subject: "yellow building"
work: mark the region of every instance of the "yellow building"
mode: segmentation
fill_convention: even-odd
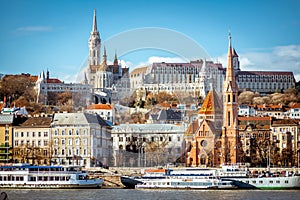
[[[12,132],[13,128],[12,128],[14,117],[14,115],[10,114],[4,114],[6,115],[1,114],[0,117],[0,163],[6,163],[10,162],[12,157],[11,155],[12,141]]]

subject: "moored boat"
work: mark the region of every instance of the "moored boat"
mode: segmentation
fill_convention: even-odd
[[[224,189],[235,189],[233,188],[246,189],[300,189],[300,178],[299,174],[292,173],[278,174],[267,172],[259,174],[251,174],[248,169],[237,165],[232,165],[228,166],[224,166],[219,169],[206,169],[194,168],[172,169],[157,169],[145,170],[145,174],[141,177],[127,177],[121,180],[122,183],[129,188],[147,188],[151,189],[158,188],[173,189],[171,188],[182,189],[209,189],[213,188]]]
[[[124,185],[128,184],[130,181],[131,187],[134,183],[136,189],[231,189],[236,188],[232,181],[228,180],[223,180],[215,176],[215,170],[184,169],[176,170],[168,169],[164,169],[156,170],[150,169],[152,170],[145,171],[146,173],[143,177],[139,178],[127,178],[126,183],[121,180]]]
[[[257,174],[252,174],[247,168],[237,164],[232,165],[226,165],[222,166],[222,169],[218,170],[217,175],[224,180],[234,181],[234,183],[238,188],[245,189],[255,188],[256,189],[300,189],[300,177],[298,174],[294,174],[286,173],[274,174],[268,171],[263,173]]]
[[[37,189],[45,188],[102,188],[103,179],[89,179],[87,172],[82,170],[81,167],[75,166],[40,166],[24,164],[16,164],[12,165],[6,165],[0,166],[0,188],[39,188]]]

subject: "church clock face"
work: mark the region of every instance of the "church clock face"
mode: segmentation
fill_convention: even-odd
[[[206,147],[207,145],[207,141],[206,140],[202,140],[200,143],[200,144],[202,147]]]

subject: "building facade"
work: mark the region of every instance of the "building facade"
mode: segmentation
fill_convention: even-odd
[[[239,155],[240,157],[240,162],[247,163],[251,163],[255,166],[262,166],[267,164],[270,150],[272,134],[271,129],[271,117],[267,116],[258,116],[254,117],[250,116],[240,117],[238,119],[239,137],[241,141],[240,146],[242,150]]]
[[[224,70],[221,64],[210,61],[196,60],[198,61],[192,61],[189,63],[154,63],[148,67],[145,76],[145,81],[143,86],[148,92],[157,93],[162,91],[172,93],[176,93],[180,94],[183,92],[187,93],[195,97],[199,97],[203,92],[207,93],[213,87],[218,92],[222,92],[222,85],[224,78]],[[205,70],[200,71],[203,67],[203,65]],[[198,83],[205,82],[205,85]]]
[[[274,151],[272,151],[271,154],[271,161],[273,161],[274,165],[293,166],[297,166],[298,155],[300,144],[299,145],[300,133],[300,122],[294,119],[273,119],[271,124],[272,138],[273,148],[270,149]],[[280,158],[276,160],[276,154]]]
[[[182,155],[181,149],[183,138],[184,130],[184,126],[175,125],[171,124],[122,124],[113,127],[112,132],[113,143],[114,163],[115,166],[138,167],[146,167],[153,166],[164,165],[170,162],[173,162]]]
[[[237,81],[239,89],[239,93],[247,90],[260,93],[261,94],[268,94],[278,92],[282,92],[287,89],[295,87],[295,79],[293,73],[294,72],[290,72],[264,71],[238,71],[237,74]]]
[[[221,150],[221,143],[223,115],[223,106],[217,93],[212,89],[207,95],[203,103],[198,115],[198,119],[194,122],[190,124],[185,134],[185,148],[187,152],[186,158],[186,162],[187,166],[218,166],[222,163]]]
[[[27,163],[41,165],[51,165],[51,130],[50,126],[51,124],[52,118],[48,117],[34,117],[28,119],[23,123],[18,126],[14,126],[13,151],[13,159],[15,163]]]
[[[13,144],[13,131],[14,115],[10,114],[11,115],[6,115],[0,114],[0,163],[6,163],[11,161],[12,159],[11,148],[12,150]]]
[[[45,75],[44,71],[42,71],[37,80],[35,84],[35,89],[37,93],[37,102],[46,105],[50,104],[49,103],[49,97],[50,93],[59,93],[68,92],[72,93],[73,99],[73,104],[74,106],[83,107],[88,103],[92,100],[91,99],[92,95],[91,96],[92,89],[89,84],[88,85],[86,80],[84,83],[65,83],[58,79],[49,77],[49,72],[48,70],[45,77]]]
[[[83,166],[88,167],[106,165],[110,164],[111,146],[110,128],[100,116],[95,114],[83,113],[58,113],[54,115],[52,125],[51,123],[53,153],[52,158],[54,163],[63,164],[74,164]]]

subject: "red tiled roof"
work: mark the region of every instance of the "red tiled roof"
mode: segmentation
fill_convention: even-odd
[[[147,66],[144,67],[136,68],[132,70],[130,74],[137,74],[142,73],[146,73],[147,67]]]
[[[108,110],[112,110],[112,106],[109,104],[91,104],[93,105],[89,105],[88,104],[87,109],[99,109]]]
[[[293,76],[293,72],[279,71],[238,71],[238,75],[288,75]]]
[[[36,82],[38,80],[38,76],[32,76],[30,77],[31,81]]]
[[[54,78],[49,78],[48,80],[47,78],[47,83],[61,83],[63,82],[58,79]]]
[[[267,120],[271,120],[271,117],[267,116],[265,117],[238,117],[238,120],[241,121],[247,121],[258,120],[262,121]]]
[[[299,103],[295,103],[290,107],[293,108],[300,108],[300,104]]]

